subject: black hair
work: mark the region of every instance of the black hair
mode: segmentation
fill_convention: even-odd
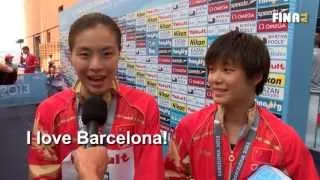
[[[119,50],[121,50],[121,31],[119,27],[115,21],[110,17],[104,14],[100,13],[88,13],[90,14],[83,15],[72,24],[70,29],[68,39],[68,44],[71,52],[73,50],[75,38],[81,32],[87,29],[92,28],[100,24],[105,26],[109,28],[115,33],[118,46]]]
[[[239,64],[244,70],[248,79],[252,79],[254,77],[261,74],[262,76],[262,81],[257,84],[255,91],[257,95],[261,94],[263,90],[264,85],[267,81],[269,73],[270,63],[270,56],[267,48],[264,41],[255,36],[243,32],[239,32],[239,30],[235,30],[227,33],[218,37],[210,46],[206,53],[205,58],[205,62],[207,67],[211,65],[219,62],[224,64],[229,63]]]

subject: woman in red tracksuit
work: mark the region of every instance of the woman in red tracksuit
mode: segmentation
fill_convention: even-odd
[[[254,36],[237,31],[233,31],[219,37],[209,48],[205,57],[205,61],[208,72],[208,82],[212,91],[213,97],[215,103],[183,118],[176,127],[170,146],[166,163],[166,177],[169,179],[174,177],[180,179],[213,180],[246,179],[251,175],[262,165],[271,165],[295,180],[310,179],[314,180],[319,179],[310,153],[294,129],[275,116],[264,108],[257,105],[254,98],[262,92],[269,73],[270,59],[268,51],[263,41]]]
[[[33,179],[62,179],[61,162],[75,150],[75,161],[78,171],[79,169],[77,162],[94,162],[95,157],[90,160],[83,160],[83,158],[91,158],[85,155],[93,152],[92,156],[103,153],[99,148],[95,149],[84,150],[77,143],[77,131],[83,126],[79,118],[79,108],[84,101],[89,97],[95,95],[100,95],[108,104],[113,104],[114,111],[113,118],[105,124],[110,133],[117,135],[124,134],[129,131],[132,134],[148,134],[152,135],[160,133],[159,111],[155,99],[151,96],[143,92],[118,83],[116,79],[117,65],[120,57],[121,45],[121,31],[115,22],[108,16],[98,13],[92,13],[83,16],[76,20],[71,27],[68,40],[71,56],[71,62],[77,74],[79,79],[74,88],[65,90],[47,99],[39,105],[36,114],[34,125],[32,143],[29,150],[28,157],[30,176]],[[138,180],[162,180],[164,175],[164,169],[161,145],[119,145],[116,144],[107,146],[107,158],[108,163],[107,168],[107,173],[110,179],[129,180],[133,179]],[[52,135],[67,134],[72,134],[72,143],[68,145],[60,143],[47,145],[35,143],[35,133],[39,132]],[[89,170],[84,166],[90,166],[90,164],[80,164],[80,169]],[[100,179],[104,172],[96,174],[96,179]],[[93,176],[83,176],[89,179],[93,179]],[[95,172],[88,173],[94,174]]]

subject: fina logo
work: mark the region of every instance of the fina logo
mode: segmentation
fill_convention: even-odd
[[[298,13],[296,12],[290,13],[292,12],[287,13],[277,12],[272,14],[272,22],[275,23],[279,22],[280,23],[308,23],[309,16],[307,12]]]

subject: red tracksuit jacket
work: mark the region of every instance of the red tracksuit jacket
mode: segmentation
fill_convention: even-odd
[[[260,121],[258,127],[256,136],[245,160],[243,168],[238,179],[246,179],[260,166],[264,164],[268,164],[286,172],[293,180],[315,180],[319,179],[312,157],[302,141],[297,134],[294,129],[287,125],[267,110],[261,107],[256,107],[260,115]],[[213,130],[213,117],[218,109],[216,105],[210,105],[195,113],[188,115],[180,121],[175,130],[170,146],[168,156],[166,160],[166,176],[174,174],[185,175],[193,178],[197,180],[212,180],[216,179],[215,172],[216,172],[215,149]],[[231,175],[231,171],[235,166],[236,161],[244,144],[244,138],[240,139],[232,151],[225,133],[222,138],[224,178],[229,179]],[[230,158],[233,155],[235,159]]]
[[[33,136],[28,155],[28,160],[31,179],[61,179],[61,162],[74,150],[78,147],[77,140],[77,133],[78,127],[76,115],[76,92],[72,89],[67,89],[49,98],[39,105],[36,115],[33,133],[37,131],[49,134],[72,134],[73,142],[69,145],[61,144],[53,145],[37,145]],[[146,94],[141,91],[120,84],[118,90],[118,100],[116,114],[112,126],[111,132],[116,135],[128,131],[132,134],[134,133],[141,134],[155,134],[160,133],[159,111],[156,102],[153,97]],[[108,156],[111,161],[108,166],[109,173],[112,171],[122,175],[122,179],[149,180],[164,180],[164,168],[161,145],[139,145],[126,146],[114,145],[108,146]]]

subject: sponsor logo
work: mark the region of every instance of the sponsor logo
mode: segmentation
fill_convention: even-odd
[[[275,87],[265,86],[264,87],[262,94],[259,96],[273,99],[282,100],[283,100],[284,96],[284,88]]]
[[[148,47],[157,48],[158,46],[158,41],[153,39],[149,40],[147,40],[147,45]]]
[[[158,33],[157,32],[153,32],[151,33],[147,33],[146,36],[148,40],[151,39],[157,39],[158,37]]]
[[[205,104],[205,100],[204,98],[200,98],[191,96],[187,96],[187,101],[189,106],[190,103],[190,105],[203,107]]]
[[[149,87],[156,88],[157,86],[157,85],[156,81],[147,80],[147,84],[145,84]]]
[[[135,40],[136,36],[135,38],[135,33],[127,33],[126,36],[127,41],[134,40]]]
[[[217,24],[223,24],[230,23],[230,12],[225,12],[227,13],[217,13],[208,15],[208,24],[216,25]]]
[[[256,33],[257,26],[257,22],[255,21],[251,21],[249,22],[243,22],[233,23],[231,24],[231,28],[232,30],[239,29],[239,31],[247,33]]]
[[[179,1],[174,3],[173,5],[173,9],[174,11],[187,8],[189,7],[189,0],[181,0]]]
[[[160,95],[158,98],[158,102],[159,106],[161,106],[170,107],[171,105],[171,103],[169,99],[161,97]]]
[[[136,48],[136,55],[142,56],[146,56],[146,48]]]
[[[158,24],[159,20],[160,19],[156,16],[150,16],[152,17],[148,17],[147,20],[148,24]]]
[[[126,41],[125,44],[125,48],[131,48],[129,49],[134,48],[135,48],[135,41]]]
[[[205,65],[205,63],[204,58],[200,57],[190,57],[188,60],[188,64],[189,66],[193,66],[197,67],[200,66],[204,67]]]
[[[252,9],[254,10],[248,10],[233,12],[231,14],[231,22],[245,21],[256,20],[256,9]]]
[[[231,2],[231,10],[239,10],[243,9],[256,8],[256,0],[238,0],[234,2]]]
[[[155,72],[146,72],[146,76],[145,77],[150,80],[157,80],[157,73]]]
[[[173,31],[173,37],[176,37],[174,38],[179,37],[187,37],[188,34],[188,30],[186,29],[177,29]]]
[[[164,22],[160,23],[159,28],[160,26],[160,30],[167,30],[172,29],[172,22],[170,21],[166,21],[168,22]]]
[[[167,82],[171,82],[171,74],[163,73],[158,73],[158,80],[161,81]]]
[[[188,105],[187,109],[187,113],[192,113],[200,110],[202,107],[195,106],[191,105]]]
[[[187,91],[188,95],[190,95],[195,96],[203,98],[205,97],[206,92],[205,88],[202,88],[194,86],[188,86],[188,93]]]
[[[230,31],[230,27],[229,24],[221,24],[219,25],[209,25],[208,28],[208,36],[218,36],[226,33]]]
[[[289,12],[287,13],[277,12],[272,14],[272,22],[290,23],[308,23],[309,19],[309,14],[306,12],[296,13],[298,12]]]
[[[165,91],[170,91],[171,89],[171,83],[158,81],[158,88]]]
[[[159,48],[159,55],[162,56],[171,56],[172,50],[171,48]]]
[[[196,27],[194,28],[190,28],[188,31],[189,38],[190,37],[196,37],[203,36],[207,36],[207,27]]]
[[[173,27],[174,29],[181,28],[187,28],[188,26],[188,20],[186,19],[183,19],[179,20],[175,20],[173,23]]]
[[[172,73],[174,74],[178,74],[187,75],[187,67],[185,66],[173,65],[172,68]]]
[[[207,16],[201,16],[203,17],[199,17],[189,18],[189,27],[202,26],[206,26],[207,22]]]
[[[189,0],[189,7],[195,6],[202,5],[207,3],[207,0]]]
[[[146,63],[149,63],[147,64],[152,63],[154,63],[152,64],[158,63],[158,57],[156,56],[147,56],[146,59]]]
[[[286,69],[286,63],[285,61],[281,61],[273,60],[269,63],[271,63],[270,66],[270,72],[275,73],[285,73]]]
[[[172,39],[160,39],[159,42],[159,48],[171,48],[172,46]]]
[[[194,38],[189,38],[189,46],[192,47],[207,47],[207,37],[198,37]]]
[[[172,81],[170,82],[175,83],[187,85],[188,83],[188,77],[186,75],[172,74]],[[186,93],[185,91],[184,93]]]
[[[146,59],[146,56],[136,56],[136,62],[137,66],[140,64],[144,64]]]
[[[172,56],[188,56],[188,48],[180,47],[182,48],[172,48]]]
[[[187,19],[188,17],[188,9],[181,9],[183,10],[174,11],[172,15],[173,16],[173,20],[180,19]]]
[[[172,8],[172,5],[174,4],[169,3],[171,4],[166,4],[160,7],[158,7],[158,11],[159,13],[157,14],[167,14],[172,13],[173,6]]]
[[[277,114],[281,114],[283,109],[282,106],[282,101],[277,100],[273,100],[265,98],[258,97],[256,101],[256,103],[260,106],[262,106],[266,108],[272,112]]]
[[[172,57],[172,64],[175,65],[185,65],[186,67],[188,60],[187,62],[187,57]]]
[[[169,92],[165,91],[163,91],[159,90],[158,93],[159,93],[159,97],[163,98],[168,100],[171,99],[171,96]]]
[[[168,21],[172,19],[172,14],[170,13],[166,13],[168,14],[160,14],[159,17],[159,22]]]
[[[139,71],[145,71],[146,64],[136,63],[136,70]]]
[[[159,31],[159,39],[171,39],[172,37],[172,30],[168,30],[164,31]]]
[[[172,59],[170,58],[172,57],[159,57],[158,59],[158,63],[161,64],[171,64]]]
[[[271,74],[273,73],[269,74],[266,85],[271,86],[280,87],[284,87],[285,85],[285,75],[283,74]]]
[[[129,27],[131,28],[127,28],[126,31],[127,34],[131,33],[135,33],[136,32],[136,28],[134,27]]]
[[[278,59],[285,60],[287,57],[287,47],[268,47],[269,52],[271,59]]]
[[[270,20],[266,21],[259,21],[257,24],[257,31],[260,32],[272,32],[287,31],[288,29],[288,24],[284,23],[274,23]]]
[[[136,22],[136,26],[143,26],[144,25],[145,27],[146,23],[146,20],[143,18],[139,19],[137,19]],[[146,28],[145,29],[146,31]]]
[[[163,64],[159,64],[158,67],[158,72],[169,73],[171,73],[172,67],[171,69],[171,65]]]
[[[147,27],[147,32],[152,32],[159,31],[159,27],[158,24],[148,24]],[[158,33],[156,37],[157,39],[158,37]]]
[[[146,33],[145,32],[143,33],[136,33],[136,40],[145,40],[146,38]]]
[[[190,8],[189,11],[189,17],[204,16],[206,16],[208,11],[208,6],[206,5],[202,6],[199,6]]]
[[[136,17],[145,17],[146,16],[146,12],[136,12]]]
[[[286,32],[279,32],[275,33],[262,33],[260,34],[259,32],[258,37],[261,39],[265,41],[267,46],[274,46],[278,45],[285,46],[288,44],[288,33]]]
[[[178,122],[186,115],[186,112],[182,112],[178,110],[174,109],[171,109],[171,118],[172,122],[170,122],[173,127],[175,127]]]
[[[170,123],[170,116],[168,116],[164,114],[160,114],[160,119],[161,123]],[[166,106],[162,104],[162,101],[161,104],[162,106]],[[159,104],[160,106],[160,101]],[[168,104],[167,102],[166,104]]]
[[[183,94],[173,93],[171,95],[171,99],[174,101],[182,103],[186,103],[187,99],[187,96]]]
[[[158,55],[158,48],[156,47],[148,47],[147,50],[147,55],[151,56]]]
[[[195,77],[190,77],[189,75],[188,80],[188,85],[200,87],[205,87],[205,78]]]
[[[226,0],[208,0],[208,3],[212,3],[224,1]]]
[[[284,3],[288,3],[290,1],[288,0],[258,0],[258,6],[261,7],[268,6],[272,6]]]
[[[207,49],[206,47],[189,47],[188,50],[188,55],[191,56],[204,57],[205,54]]]
[[[132,64],[128,63],[127,66],[128,69],[134,69],[135,68],[135,64]]]
[[[158,64],[149,64],[144,68],[148,71],[155,72],[157,72],[158,68]]]
[[[171,112],[170,114],[170,108],[162,106],[159,106],[159,110],[161,114],[168,116],[170,116]]]
[[[229,11],[230,7],[230,3],[228,2],[222,2],[224,3],[214,4],[209,4],[208,9],[208,14],[211,14],[220,12],[224,12]]]
[[[137,26],[136,29],[137,34],[138,32],[142,33],[146,31],[146,25],[142,25],[144,26]]]
[[[187,109],[187,105],[183,103],[176,102],[172,102],[171,107],[176,110],[184,112],[186,112]]]
[[[136,47],[138,48],[142,48],[146,47],[146,46],[145,42],[146,44],[145,40],[140,40],[136,41]]]
[[[188,38],[175,38],[173,39],[172,40],[172,47],[188,47]]]
[[[172,83],[172,87],[171,91],[174,92],[181,94],[186,94],[187,90],[187,85],[178,84]]]
[[[142,91],[146,91],[146,86],[142,84],[136,84],[136,88]]]
[[[205,78],[206,74],[206,70],[205,68],[193,67],[188,67],[188,75],[190,75],[200,77]]]
[[[134,20],[128,20],[126,23],[126,27],[131,27],[129,26],[133,27],[136,26],[136,21]]]
[[[276,13],[288,13],[289,11],[289,5],[287,4],[283,5],[277,6],[262,8],[259,8],[257,14],[259,20],[262,19],[271,19],[273,14]]]

